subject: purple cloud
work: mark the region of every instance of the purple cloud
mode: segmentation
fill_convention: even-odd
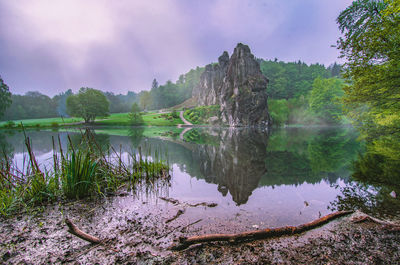
[[[70,88],[76,91],[83,86],[119,93],[149,89],[153,78],[157,78],[162,83],[169,79],[176,80],[178,76],[197,66],[203,66],[213,61],[226,49],[230,54],[238,41],[248,44],[257,57],[269,59],[277,58],[281,60],[290,61],[300,60],[310,63],[319,62],[328,65],[337,60],[338,52],[329,46],[335,44],[339,34],[335,21],[338,14],[352,2],[348,0],[328,1],[315,0],[271,1],[238,0],[192,1],[181,0],[151,1],[105,1],[51,0],[25,1],[1,1],[0,6],[0,74],[8,84],[12,93],[24,93],[30,90],[37,90],[46,94],[53,95]]]

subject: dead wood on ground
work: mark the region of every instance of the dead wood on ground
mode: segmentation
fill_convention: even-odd
[[[67,218],[66,217],[65,222],[69,228],[68,232],[84,240],[94,244],[99,244],[103,242],[98,238],[89,234],[86,233],[79,229],[72,221]]]
[[[166,221],[166,223],[168,223],[174,221],[176,219],[185,212],[185,210],[179,209],[174,217],[171,218]]]
[[[351,220],[353,223],[370,222],[382,225],[384,229],[395,232],[399,232],[400,230],[400,224],[398,224],[386,221],[381,220],[365,214],[364,215],[355,217]]]
[[[317,227],[327,223],[332,220],[345,215],[352,213],[352,211],[339,211],[327,215],[311,222],[297,226],[287,226],[278,228],[249,231],[241,233],[233,234],[213,234],[179,238],[179,243],[170,247],[171,250],[181,250],[186,248],[193,244],[210,242],[219,241],[231,241],[235,242],[242,241],[247,241],[259,239],[263,239],[280,236],[298,234]]]
[[[163,197],[159,197],[160,199],[171,203],[175,205],[181,204],[184,205],[192,207],[203,206],[210,207],[210,208],[215,207],[219,204],[212,202],[210,203],[206,202],[202,202],[193,204],[187,203],[181,203],[179,200],[171,198]]]

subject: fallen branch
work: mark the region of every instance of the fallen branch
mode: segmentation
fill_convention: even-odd
[[[174,221],[176,219],[185,212],[184,210],[180,209],[179,209],[174,217],[171,218],[166,221],[166,223],[168,223]]]
[[[163,197],[159,197],[159,199],[169,202],[173,204],[178,204],[181,203],[177,200],[172,198]]]
[[[400,231],[400,224],[398,224],[391,222],[381,220],[365,214],[361,216],[355,217],[351,220],[353,223],[359,223],[368,221],[382,225],[383,225],[384,228],[391,231]]]
[[[215,203],[211,203],[203,202],[202,203],[190,204],[187,203],[188,206],[195,207],[200,206],[204,206],[212,208],[217,206],[219,204]]]
[[[210,208],[215,207],[219,204],[213,202],[211,203],[203,202],[194,204],[186,203],[181,203],[179,200],[171,198],[163,197],[158,197],[162,200],[166,201],[175,205],[181,204],[184,205],[192,207],[203,206],[210,207]]]
[[[211,242],[218,241],[233,241],[233,242],[254,240],[259,239],[264,239],[279,236],[298,234],[317,227],[327,223],[332,220],[345,215],[352,213],[352,211],[337,211],[339,212],[332,213],[311,222],[297,226],[287,226],[278,228],[258,230],[234,234],[213,234],[197,236],[187,237],[183,237],[179,238],[179,244],[173,245],[168,249],[175,250],[181,250],[186,248],[191,245],[199,243]]]
[[[65,222],[69,228],[68,232],[84,240],[94,244],[99,244],[103,242],[98,238],[89,234],[86,233],[79,229],[72,221],[67,218],[66,217]]]

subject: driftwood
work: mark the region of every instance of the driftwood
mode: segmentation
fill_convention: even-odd
[[[187,237],[183,237],[179,238],[179,244],[173,245],[168,249],[175,250],[181,250],[186,248],[193,244],[209,242],[220,241],[233,241],[233,242],[254,240],[259,239],[264,239],[279,236],[298,234],[317,227],[327,223],[332,220],[345,215],[352,213],[352,211],[339,211],[327,215],[311,222],[297,226],[287,226],[278,228],[258,230],[234,234],[213,234],[197,236]]]
[[[185,212],[185,210],[179,209],[174,217],[171,218],[166,221],[166,223],[168,223],[174,221],[176,219]]]
[[[219,204],[212,202],[213,203],[202,202],[194,204],[186,203],[181,203],[179,200],[171,198],[163,197],[158,197],[162,200],[166,201],[175,205],[181,204],[192,207],[203,206],[204,206],[212,208],[217,206]]]
[[[382,225],[384,229],[395,232],[399,232],[400,230],[400,224],[392,223],[394,222],[383,221],[373,217],[365,214],[361,216],[355,217],[351,220],[353,223],[370,222],[376,223]]]
[[[72,221],[67,218],[66,217],[65,222],[69,228],[68,232],[84,240],[94,244],[100,244],[103,242],[98,238],[96,237],[86,233],[79,229]]]

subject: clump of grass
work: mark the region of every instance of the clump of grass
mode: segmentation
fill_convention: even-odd
[[[67,156],[63,161],[62,168],[62,188],[64,195],[68,198],[79,198],[88,196],[93,193],[93,189],[95,188],[96,184],[96,175],[98,167],[98,162],[90,158],[90,153],[85,153],[80,150],[70,152]]]
[[[27,153],[23,168],[19,169],[12,163],[11,159],[5,156],[0,161],[0,215],[8,216],[19,210],[59,199],[68,199],[83,198],[89,196],[104,195],[117,191],[125,181],[130,183],[132,188],[141,183],[154,185],[158,179],[169,180],[169,168],[168,163],[161,159],[160,152],[156,150],[153,154],[150,148],[147,155],[143,155],[140,147],[137,152],[133,152],[127,162],[122,160],[122,151],[117,152],[112,146],[106,150],[98,145],[92,133],[88,130],[81,134],[81,143],[76,146],[72,144],[71,139],[68,135],[69,144],[67,150],[63,150],[60,139],[58,137],[58,151],[56,146],[56,142],[53,137],[53,164],[50,170],[42,169],[36,160],[29,137],[25,136],[25,142]]]

